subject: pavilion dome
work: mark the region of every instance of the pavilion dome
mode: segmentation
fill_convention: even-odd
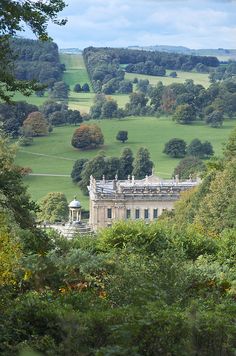
[[[76,209],[81,208],[81,204],[79,200],[75,199],[77,198],[75,196],[74,200],[72,200],[69,204],[69,208],[73,208]]]

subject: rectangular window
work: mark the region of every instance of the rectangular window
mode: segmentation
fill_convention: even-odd
[[[126,219],[130,219],[131,215],[131,211],[132,210],[128,209],[126,211]]]
[[[153,209],[153,219],[157,219],[158,217],[158,209],[156,208],[157,209]]]
[[[144,209],[144,219],[149,219],[149,209]]]
[[[113,209],[109,208],[107,210],[107,218],[110,219],[112,218],[112,210]]]
[[[141,210],[137,209],[135,211],[135,219],[139,219],[140,217],[140,211]]]

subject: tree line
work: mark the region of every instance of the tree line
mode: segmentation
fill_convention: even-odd
[[[95,95],[94,103],[90,109],[90,117],[94,119],[111,118],[118,118],[126,116],[148,116],[171,115],[174,121],[181,124],[190,124],[197,120],[204,120],[207,125],[214,127],[221,127],[225,117],[232,118],[236,112],[236,83],[235,79],[229,79],[221,82],[217,82],[210,85],[207,89],[199,84],[194,84],[193,80],[187,80],[183,83],[173,83],[167,86],[163,85],[161,81],[154,86],[150,85],[148,80],[134,80],[137,87],[137,92],[130,93],[129,100],[124,109],[119,108],[116,101],[102,94]]]
[[[83,117],[78,110],[73,110],[69,109],[67,104],[53,100],[46,100],[43,105],[39,107],[35,105],[22,101],[9,104],[5,103],[0,103],[0,121],[5,132],[15,138],[21,136],[38,136],[38,131],[34,128],[35,122],[42,135],[47,135],[49,131],[50,127],[70,124],[77,125],[83,121]]]
[[[89,160],[87,159],[80,159],[75,162],[71,173],[71,177],[74,183],[78,183],[84,194],[88,194],[87,186],[89,185],[91,174],[95,179],[101,180],[103,176],[107,179],[110,180],[118,179],[125,180],[134,175],[136,179],[143,179],[147,175],[151,175],[152,173],[153,163],[150,158],[150,154],[147,148],[140,147],[137,152],[135,158],[132,151],[130,148],[124,148],[121,154],[120,158],[116,157],[106,157],[102,151],[97,155]]]
[[[127,72],[143,74],[164,76],[166,73],[166,69],[177,70],[177,69],[190,71],[194,69],[200,72],[208,72],[210,67],[219,67],[219,60],[215,57],[211,57],[195,56],[152,51],[143,51],[119,48],[99,48],[89,47],[83,50],[83,55],[87,70],[95,92],[102,92],[108,94],[115,93],[131,93],[131,88],[130,81],[124,80],[125,71]]]
[[[65,69],[65,65],[60,63],[58,48],[57,44],[50,41],[44,42],[37,40],[26,39],[18,38],[11,38],[10,45],[14,59],[14,74],[17,79],[22,81],[24,80],[28,81],[33,80],[45,85],[51,89],[56,82],[62,81],[62,76]]]

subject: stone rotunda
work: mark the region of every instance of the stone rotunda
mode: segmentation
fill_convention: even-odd
[[[68,206],[69,208],[69,222],[72,223],[77,222],[81,222],[81,205],[80,201],[75,198],[77,197],[74,197],[74,201],[73,199]]]

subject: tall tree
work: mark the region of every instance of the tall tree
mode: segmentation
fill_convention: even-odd
[[[50,192],[41,200],[40,205],[40,211],[38,214],[39,218],[45,221],[49,221],[49,222],[53,223],[57,221],[64,221],[68,220],[69,209],[68,208],[68,203],[65,194],[60,192]]]
[[[67,85],[64,81],[60,81],[55,83],[52,89],[51,96],[52,98],[61,99],[66,99],[68,98],[68,94],[70,89],[68,83]]]
[[[25,133],[25,136],[43,136],[48,134],[48,126],[47,122],[44,118],[42,114],[39,112],[32,112],[23,123],[23,133]]]
[[[145,148],[141,147],[137,152],[135,159],[134,158],[133,170],[132,174],[134,175],[136,179],[142,179],[147,175],[151,175],[153,166],[153,162],[150,159],[150,154],[147,148]]]
[[[134,159],[132,151],[130,148],[124,148],[124,149],[121,154],[120,159],[120,164],[119,171],[118,175],[119,179],[127,179],[128,175],[131,175],[133,170],[133,163]]]
[[[122,142],[123,143],[128,140],[128,132],[123,130],[122,130],[118,132],[116,136],[116,139]]]
[[[83,169],[86,162],[88,162],[88,159],[85,159],[83,158],[78,160],[74,163],[73,168],[71,173],[71,177],[74,183],[78,183],[81,179],[81,174]]]
[[[87,187],[90,181],[90,177],[92,174],[94,178],[98,179],[102,179],[102,176],[106,174],[106,165],[105,158],[103,153],[100,153],[86,163],[85,164],[81,174],[81,180],[79,183],[80,188],[82,189],[83,193],[88,195]]]
[[[196,114],[195,110],[193,106],[188,104],[184,104],[182,105],[178,105],[175,111],[173,116],[173,120],[181,124],[188,124],[196,120]]]
[[[73,147],[80,149],[88,149],[95,148],[103,144],[104,142],[104,138],[101,129],[96,125],[95,124],[91,125],[87,125],[83,124],[77,129],[74,132],[71,143]]]
[[[182,139],[174,138],[170,140],[165,144],[165,146],[163,152],[173,158],[181,158],[185,156],[186,152],[186,142]]]

